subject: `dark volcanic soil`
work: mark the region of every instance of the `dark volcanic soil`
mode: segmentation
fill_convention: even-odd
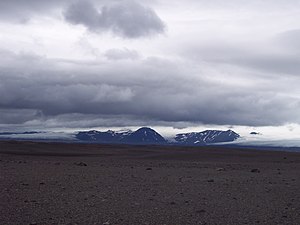
[[[2,142],[0,145],[0,224],[87,224],[114,225],[153,224],[157,225],[218,224],[222,225],[249,224],[288,224],[295,225],[300,224],[300,153],[294,153],[224,149],[216,147],[210,148],[121,146],[20,142]]]

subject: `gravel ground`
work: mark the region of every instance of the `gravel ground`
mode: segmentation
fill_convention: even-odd
[[[9,142],[1,141],[0,146],[0,224],[73,224],[132,225],[153,224],[157,225],[218,224],[222,225],[249,224],[288,224],[295,225],[300,224],[300,153],[241,150],[218,148],[205,148],[157,146],[122,146],[46,143],[22,142]]]

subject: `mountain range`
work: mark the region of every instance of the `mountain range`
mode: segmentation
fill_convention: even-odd
[[[124,131],[115,131],[109,130],[105,132],[102,132],[94,130],[85,132],[78,132],[78,134],[76,134],[76,138],[79,140],[86,142],[107,143],[113,143],[136,144],[167,144],[167,141],[158,133],[154,130],[150,128],[144,127],[141,128],[135,131],[126,130]]]
[[[232,142],[239,138],[240,135],[231,130],[224,131],[216,130],[208,130],[201,132],[184,133],[178,134],[174,137],[172,141],[167,140],[157,132],[150,128],[146,127],[142,127],[135,131],[125,130],[127,131],[113,131],[111,130],[104,132],[94,130],[90,131],[82,131],[77,133],[75,137],[80,141],[92,143],[107,143],[130,144],[153,145],[166,145],[168,144],[177,145],[202,146],[212,144],[227,142]]]

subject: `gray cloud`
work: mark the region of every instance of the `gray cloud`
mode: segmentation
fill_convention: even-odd
[[[115,34],[123,37],[130,38],[136,38],[140,37],[151,36],[155,34],[163,33],[165,29],[165,26],[163,22],[151,8],[143,6],[137,2],[131,1],[121,1],[107,6],[103,6],[100,11],[90,2],[82,1],[71,5],[64,14],[66,20],[73,24],[80,24],[86,26],[90,31],[97,32],[111,31]]]
[[[30,109],[0,109],[0,124],[20,124],[25,123],[28,121],[36,120],[41,118],[41,114],[38,110]]]
[[[300,32],[296,31],[288,31],[280,34],[274,38],[267,41],[255,42],[247,41],[247,43],[243,42],[239,42],[225,41],[221,39],[213,41],[216,43],[214,45],[210,44],[195,45],[184,48],[183,53],[185,56],[194,60],[199,60],[221,64],[225,64],[247,68],[258,71],[266,75],[273,76],[277,74],[292,75],[299,75],[300,71],[300,59],[299,43],[297,42]]]
[[[291,122],[299,122],[299,115],[300,102],[299,98],[287,95],[281,87],[277,85],[280,81],[274,83],[273,87],[266,88],[256,84],[241,87],[239,83],[225,83],[221,81],[211,79],[214,75],[199,76],[200,71],[195,72],[188,67],[188,62],[182,62],[170,61],[158,58],[151,58],[130,62],[118,61],[86,64],[75,61],[64,62],[52,60],[42,57],[11,54],[5,54],[6,62],[1,64],[0,71],[1,82],[0,87],[0,108],[7,111],[3,115],[12,110],[17,117],[2,117],[1,123],[12,123],[12,118],[18,118],[17,122],[23,123],[28,126],[44,123],[48,126],[97,126],[106,126],[110,123],[115,126],[146,125],[145,123],[159,125],[185,123],[223,124],[246,125],[256,126],[261,125],[276,125]],[[208,72],[202,64],[202,73]],[[24,109],[29,110],[27,114],[23,115]],[[244,77],[246,84],[248,78]],[[290,86],[290,92],[294,89]]]
[[[0,50],[0,129],[19,126],[38,127],[61,127],[140,126],[154,125],[183,127],[197,124],[238,125],[258,126],[265,125],[279,125],[289,123],[299,123],[300,104],[299,79],[300,70],[299,33],[296,1],[292,0],[287,3],[282,0],[255,1],[237,0],[223,1],[219,0],[205,1],[189,0],[187,4],[179,1],[165,1],[162,5],[157,1],[138,2],[114,0],[85,1],[81,0],[56,0],[50,1],[28,0],[0,1],[0,24],[4,31],[0,48],[12,49],[12,51]],[[127,40],[131,38],[146,37],[165,32],[164,24],[155,12],[144,4],[159,9],[159,14],[167,21],[170,31],[167,38]],[[94,33],[109,32],[125,38],[113,38],[82,31],[70,23],[84,26]],[[21,26],[7,22],[25,22],[33,18],[32,23]],[[41,40],[41,45],[37,46],[34,39]],[[22,51],[36,52],[36,55],[28,53]],[[53,19],[37,17],[52,17],[53,12]]]
[[[290,52],[300,54],[300,45],[299,41],[300,37],[300,29],[292,29],[294,30],[289,30],[279,33],[274,39],[273,43],[277,45],[281,46],[285,48]]]
[[[36,15],[46,13],[44,12],[51,13],[54,9],[65,7],[67,3],[70,4],[70,3],[76,1],[74,0],[53,0],[49,1],[33,0],[1,0],[0,3],[0,19],[5,20],[16,22],[26,22]]]

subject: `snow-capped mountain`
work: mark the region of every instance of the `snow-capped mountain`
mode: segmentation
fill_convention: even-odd
[[[76,138],[81,141],[87,142],[104,143],[129,144],[149,144],[162,145],[166,144],[179,145],[205,145],[217,143],[227,142],[231,142],[235,140],[240,137],[238,134],[231,130],[225,131],[211,130],[207,130],[202,132],[198,132],[177,134],[175,137],[175,142],[170,143],[166,141],[164,137],[163,137],[153,129],[146,127],[142,127],[135,131],[125,130],[127,131],[115,131],[109,130],[105,132],[95,131],[95,130],[84,132],[79,132],[76,134]]]
[[[167,143],[165,139],[158,133],[154,130],[150,128],[144,127],[143,127],[133,132],[134,131],[127,130],[129,131],[112,131],[110,130],[105,132],[95,131],[95,130],[84,132],[79,132],[76,136],[77,139],[83,141],[89,142],[106,143],[113,143],[136,144],[165,144]]]
[[[216,130],[205,130],[207,131],[200,132],[184,133],[175,135],[175,139],[176,143],[182,145],[205,145],[217,143],[227,142],[231,142],[235,140],[240,137],[240,135],[231,130],[224,131]]]
[[[122,141],[123,139],[129,135],[131,135],[133,132],[129,130],[123,131],[115,131],[109,130],[105,132],[104,132],[93,130],[89,131],[85,131],[79,132],[75,135],[78,140],[90,142],[107,143],[118,143]]]

